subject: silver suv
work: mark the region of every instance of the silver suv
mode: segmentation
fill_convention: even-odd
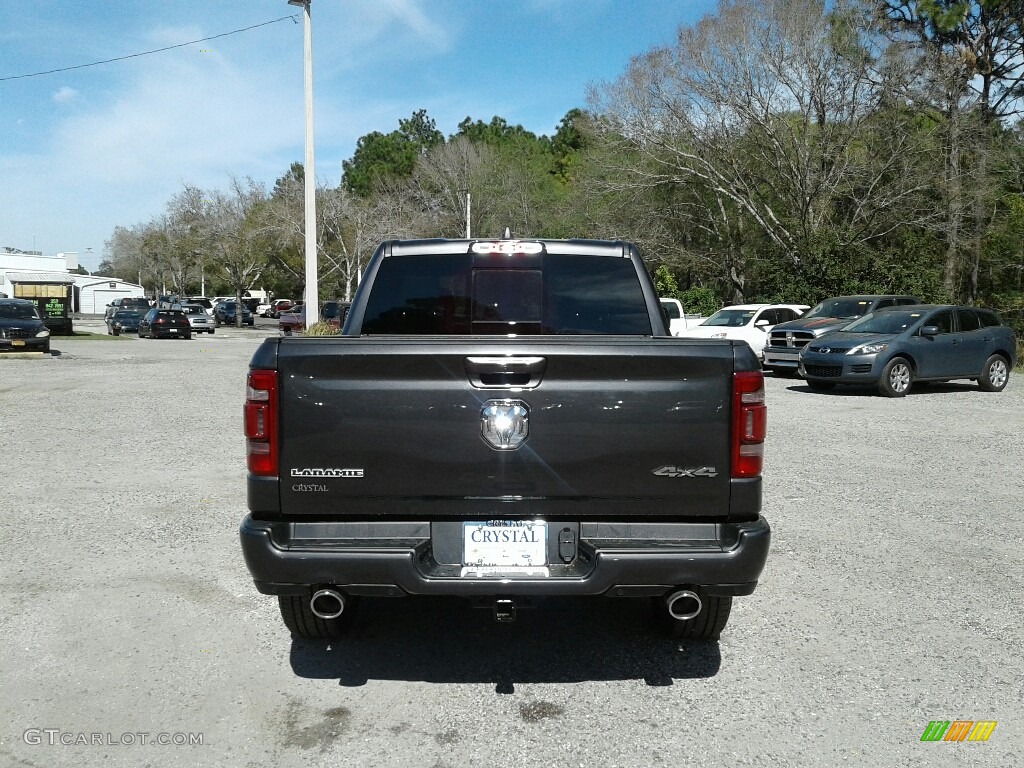
[[[838,329],[874,310],[882,308],[921,304],[917,297],[905,295],[856,295],[830,298],[820,303],[798,319],[776,325],[772,328],[764,349],[763,368],[778,374],[794,374],[798,372],[800,350],[809,342],[827,333]]]

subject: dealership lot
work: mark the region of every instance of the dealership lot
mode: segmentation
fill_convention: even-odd
[[[247,363],[261,336],[277,333],[270,324],[183,341],[53,339],[54,356],[0,361],[0,429],[4,438],[1,510],[7,533],[0,594],[1,766],[254,765],[464,766],[841,765],[1024,765],[1024,632],[1019,611],[1024,599],[1024,526],[1020,480],[1024,463],[1024,379],[1017,371],[1002,394],[983,393],[968,383],[933,386],[892,401],[869,392],[813,393],[798,379],[767,377],[769,413],[764,510],[773,527],[772,551],[759,589],[738,601],[719,645],[677,645],[660,638],[644,603],[608,600],[543,601],[510,625],[494,625],[489,613],[449,600],[366,600],[351,637],[330,646],[293,644],[277,614],[276,602],[255,592],[239,552],[236,530],[246,508],[241,417]],[[921,733],[933,720],[997,721],[987,743],[921,743]]]

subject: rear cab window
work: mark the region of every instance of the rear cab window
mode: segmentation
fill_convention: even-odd
[[[362,334],[452,334],[457,335],[552,334],[653,335],[642,287],[633,262],[627,258],[572,254],[524,253],[456,253],[433,255],[395,255],[382,260],[369,295],[361,329]]]

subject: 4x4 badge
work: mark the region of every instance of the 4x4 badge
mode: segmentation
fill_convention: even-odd
[[[715,467],[711,467],[683,468],[670,465],[666,465],[652,471],[652,474],[659,476],[672,477],[689,477],[693,478],[700,477],[716,477],[718,473]]]

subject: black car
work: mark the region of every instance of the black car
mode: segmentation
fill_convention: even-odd
[[[40,316],[35,302],[22,299],[0,299],[0,350],[50,352],[50,333]]]
[[[143,315],[148,312],[151,307],[149,300],[143,297],[123,297],[114,301],[111,305],[118,309],[131,310]]]
[[[118,309],[104,319],[110,334],[116,336],[122,333],[137,333],[141,322],[143,318],[143,314],[136,310],[124,309]]]
[[[214,309],[214,317],[215,325],[236,325],[237,304],[233,301],[225,301],[216,305]],[[243,303],[241,320],[243,325],[254,326],[254,318],[252,313]]]
[[[863,384],[876,386],[881,394],[891,397],[903,397],[916,381],[940,382],[958,379],[975,380],[983,391],[997,392],[1005,388],[1016,361],[1016,340],[1012,329],[1003,324],[995,312],[970,306],[918,305],[877,310],[804,346],[800,353],[800,372],[813,390],[827,390],[838,384]]]
[[[181,338],[190,339],[192,334],[191,325],[186,315],[182,310],[155,308],[150,309],[142,319],[138,327],[138,337],[161,338]]]

